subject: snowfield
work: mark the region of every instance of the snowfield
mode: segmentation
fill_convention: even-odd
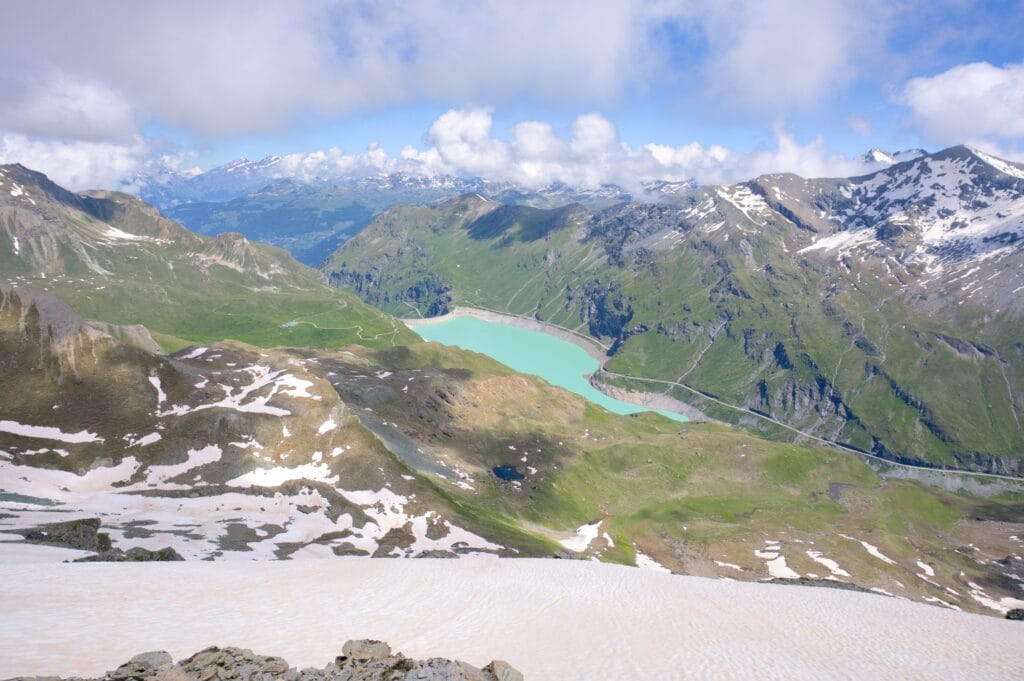
[[[339,559],[253,563],[45,564],[0,565],[0,678],[21,674],[99,675],[139,652],[165,648],[177,659],[209,645],[234,645],[284,657],[292,666],[321,665],[338,654],[345,639],[378,637],[411,657],[445,656],[480,665],[493,658],[507,659],[531,681],[701,678],[868,679],[1019,678],[1024,665],[1020,623],[961,613],[874,595],[823,588],[772,585],[677,576],[613,565],[577,561],[476,559],[395,561]]]

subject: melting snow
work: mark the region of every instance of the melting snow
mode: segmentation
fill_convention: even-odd
[[[209,349],[205,347],[197,347],[187,354],[180,358],[185,360],[198,358],[206,352]]]
[[[640,568],[671,574],[671,570],[667,568],[651,557],[643,553],[638,549],[635,550],[636,558],[636,566]]]
[[[835,561],[824,556],[820,552],[813,550],[807,550],[806,553],[811,559],[827,568],[831,574],[835,576],[850,577],[851,575],[840,567]]]
[[[152,487],[162,485],[169,479],[176,477],[201,466],[219,461],[222,454],[221,448],[215,445],[209,445],[198,450],[189,449],[187,453],[187,460],[181,464],[153,465],[148,467],[146,479],[142,486]],[[186,490],[188,486],[182,485]]]
[[[102,442],[105,440],[96,434],[83,429],[76,433],[67,433],[55,427],[26,425],[10,420],[0,420],[0,431],[33,438],[53,440],[69,443],[81,443]]]
[[[888,564],[893,565],[897,564],[895,561],[881,553],[877,547],[865,541],[856,539],[847,535],[841,534],[840,536],[849,540],[859,542],[865,549],[868,553]]]
[[[330,468],[325,464],[317,464],[304,464],[293,468],[279,467],[266,469],[258,468],[229,481],[225,484],[232,487],[276,487],[288,481],[303,479],[334,484],[339,483],[340,475],[330,475]]]
[[[792,579],[798,579],[800,575],[787,566],[785,557],[779,554],[777,557],[766,562],[769,573],[773,578]]]
[[[972,598],[986,607],[999,612],[1005,615],[1010,609],[1020,608],[1024,608],[1024,600],[1008,597],[1004,597],[998,600],[991,598],[982,587],[973,582],[968,582],[969,589],[969,593]]]
[[[131,447],[144,447],[154,443],[162,439],[162,435],[157,432],[153,432],[144,436],[140,439],[131,441],[128,446]]]
[[[576,529],[575,536],[569,538],[558,541],[568,549],[579,553],[585,551],[593,540],[598,536],[602,521],[597,521],[596,523],[583,525]]]
[[[166,400],[166,395],[162,389],[161,381],[159,377],[155,376],[150,376],[148,380],[153,386],[157,392],[157,403],[158,409]]]

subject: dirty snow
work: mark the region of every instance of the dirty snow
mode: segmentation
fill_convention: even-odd
[[[875,595],[826,589],[786,587],[659,574],[599,563],[542,560],[380,561],[336,559],[263,563],[178,563],[3,566],[0,570],[0,595],[5,621],[18,623],[0,630],[0,675],[102,675],[141,651],[165,649],[177,660],[216,642],[281,656],[296,667],[321,666],[339,654],[342,640],[367,636],[387,640],[394,649],[416,659],[442,655],[480,666],[495,658],[508,660],[529,679],[595,680],[680,679],[682,669],[692,678],[879,679],[1017,678],[1024,665],[1019,622],[969,615]],[[325,604],[342,617],[328,623],[309,614],[322,612]],[[159,612],[161,617],[140,617],[145,612]]]

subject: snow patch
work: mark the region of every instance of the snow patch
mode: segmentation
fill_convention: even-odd
[[[10,420],[0,420],[0,432],[5,432],[26,437],[53,440],[69,443],[83,443],[102,442],[105,440],[96,434],[83,429],[76,433],[67,433],[55,427],[26,425]]]
[[[187,354],[182,356],[181,359],[187,360],[191,359],[195,359],[203,355],[209,349],[206,347],[197,347]]]
[[[862,545],[869,554],[890,565],[897,565],[896,561],[895,561],[881,553],[877,547],[865,541],[856,539],[842,533],[840,536],[851,541],[856,541]]]
[[[672,572],[653,558],[643,553],[639,549],[635,549],[636,559],[636,566],[640,568],[668,574]]]
[[[849,573],[841,568],[835,561],[822,555],[822,553],[814,550],[807,550],[806,553],[812,560],[826,567],[833,576],[852,577]]]
[[[337,484],[340,479],[339,475],[330,475],[330,468],[325,464],[304,464],[293,468],[280,467],[270,468],[258,468],[231,480],[226,483],[228,486],[245,488],[254,487],[276,487],[288,481],[304,479],[332,484]]]
[[[579,553],[585,551],[593,540],[598,536],[602,521],[597,521],[596,523],[583,525],[576,529],[575,536],[567,539],[559,540],[559,543],[568,549]]]

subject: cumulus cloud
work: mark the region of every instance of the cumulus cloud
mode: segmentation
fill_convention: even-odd
[[[126,145],[106,142],[38,140],[17,134],[5,134],[0,139],[0,163],[18,163],[45,174],[58,184],[73,190],[79,190],[99,188],[133,190],[130,180],[146,164],[149,149],[146,143],[138,138]]]
[[[135,114],[125,98],[101,83],[73,79],[58,72],[25,87],[12,89],[0,104],[0,120],[7,128],[31,135],[51,136],[56,135],[86,141],[109,141],[123,143],[130,140],[136,133]]]
[[[0,122],[11,132],[96,138],[128,109],[140,121],[154,119],[209,137],[281,129],[306,112],[335,115],[413,101],[482,101],[495,104],[522,98],[548,102],[600,102],[613,99],[632,86],[652,80],[659,59],[652,15],[645,3],[568,0],[555,6],[540,2],[510,3],[500,0],[456,4],[442,0],[406,0],[282,3],[241,0],[134,3],[100,0],[83,5],[14,0],[6,4],[0,28],[0,58],[5,66],[0,82],[7,100],[22,99]],[[70,99],[81,121],[49,115],[34,121],[27,111],[62,109],[51,104]],[[62,74],[59,83],[52,82],[54,70]]]
[[[998,67],[986,62],[979,62],[956,66],[938,75],[911,79],[903,89],[902,102],[910,108],[913,121],[920,126],[928,137],[944,144],[951,144],[975,140],[1004,140],[1024,138],[1024,63],[1007,65]]]
[[[424,177],[451,176],[472,177],[535,189],[561,183],[577,188],[594,189],[611,183],[641,195],[645,184],[658,180],[679,181],[694,179],[700,183],[728,183],[746,180],[763,173],[792,172],[809,177],[856,175],[866,170],[862,161],[829,153],[821,136],[803,145],[780,125],[776,126],[774,146],[740,154],[717,145],[704,146],[697,142],[676,146],[652,143],[633,148],[621,140],[612,122],[598,112],[579,115],[563,138],[547,121],[525,121],[514,124],[507,139],[494,135],[492,114],[486,109],[451,110],[438,117],[425,136],[429,146],[423,149],[406,146],[396,159],[375,145],[361,153],[347,154],[339,149],[286,156],[275,166],[279,175],[309,181],[329,179],[342,180],[391,173],[404,173]]]
[[[207,138],[283,129],[308,113],[335,116],[411,102],[446,101],[455,105],[536,102],[594,108],[635,95],[668,89],[678,99],[705,74],[709,89],[730,103],[789,109],[846,86],[870,54],[884,53],[878,0],[761,1],[679,2],[675,0],[604,2],[585,0],[541,1],[355,0],[282,3],[253,0],[183,0],[173,3],[125,3],[118,0],[94,0],[88,4],[9,0],[0,23],[0,86],[9,105],[0,110],[0,126],[10,132],[89,140],[110,139],[119,126],[130,132],[152,119]]]
[[[740,182],[765,173],[792,172],[808,177],[855,175],[866,170],[861,161],[830,153],[820,136],[803,145],[781,125],[776,125],[773,145],[742,154],[718,145],[703,145],[695,141],[676,146],[654,143],[633,147],[621,140],[613,122],[598,112],[578,116],[563,136],[548,122],[532,120],[513,124],[505,137],[495,133],[492,113],[486,109],[452,109],[437,118],[426,133],[426,148],[406,147],[395,157],[374,143],[362,152],[348,153],[338,148],[285,155],[273,166],[275,176],[309,182],[350,180],[395,173],[426,177],[460,176],[536,189],[559,183],[582,189],[595,189],[612,183],[640,195],[649,182],[694,180],[703,184]],[[131,191],[136,174],[159,178],[167,174],[194,175],[194,154],[157,155],[138,137],[128,143],[43,141],[12,133],[0,137],[0,162],[18,162],[46,173],[59,183],[73,189],[114,188]]]
[[[687,4],[679,13],[680,20],[699,24],[709,44],[709,54],[704,67],[709,91],[724,103],[775,111],[813,105],[844,90],[855,78],[887,52],[885,42],[889,19],[885,6],[875,0],[779,0],[773,3],[750,0],[722,0],[718,2]]]

